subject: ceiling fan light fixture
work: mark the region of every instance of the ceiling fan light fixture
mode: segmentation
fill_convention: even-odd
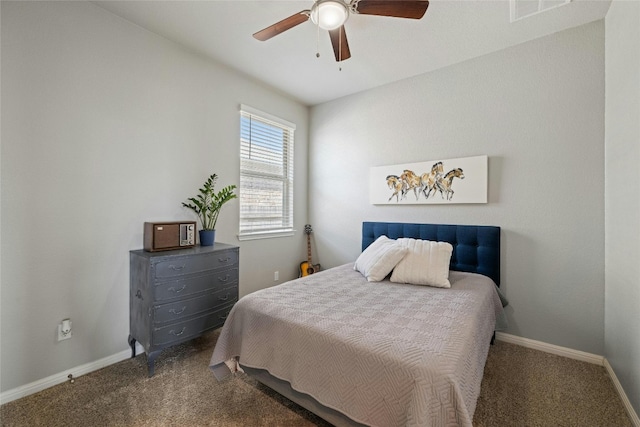
[[[348,18],[349,12],[346,4],[340,0],[318,0],[312,7],[310,15],[312,21],[321,28],[327,30],[333,30],[342,26]]]

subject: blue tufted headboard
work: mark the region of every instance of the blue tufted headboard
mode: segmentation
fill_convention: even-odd
[[[424,224],[381,222],[363,222],[362,233],[362,247],[363,251],[381,235],[385,235],[389,238],[396,239],[404,237],[417,239],[449,242],[454,246],[450,264],[450,270],[479,273],[489,277],[499,286],[500,282],[500,227],[490,226]]]

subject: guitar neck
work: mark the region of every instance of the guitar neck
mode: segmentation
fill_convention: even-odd
[[[310,266],[311,264],[311,249],[310,238],[310,234],[307,234],[307,261]]]

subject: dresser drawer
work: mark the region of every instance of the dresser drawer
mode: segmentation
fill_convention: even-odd
[[[228,251],[221,252],[189,257],[179,257],[172,259],[158,262],[155,266],[154,277],[158,279],[168,278],[198,273],[234,265],[238,262],[238,251]]]
[[[229,287],[220,289],[220,290],[195,297],[182,300],[175,302],[159,305],[153,307],[153,315],[154,323],[164,323],[189,317],[237,302],[238,296],[238,290],[237,283]]]
[[[154,283],[154,301],[162,301],[191,295],[211,289],[218,289],[222,287],[226,287],[238,281],[238,268],[231,268],[229,269],[216,271],[202,276],[183,278],[178,278],[174,280]]]
[[[231,303],[230,305],[193,319],[154,329],[152,335],[154,345],[162,345],[200,335],[204,331],[217,327],[222,326],[233,306]]]

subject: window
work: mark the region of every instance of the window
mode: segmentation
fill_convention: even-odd
[[[240,118],[240,186],[239,190],[240,210],[240,225],[239,236],[241,240],[293,234],[293,154],[295,125],[286,121],[254,109],[245,105],[241,105]]]

